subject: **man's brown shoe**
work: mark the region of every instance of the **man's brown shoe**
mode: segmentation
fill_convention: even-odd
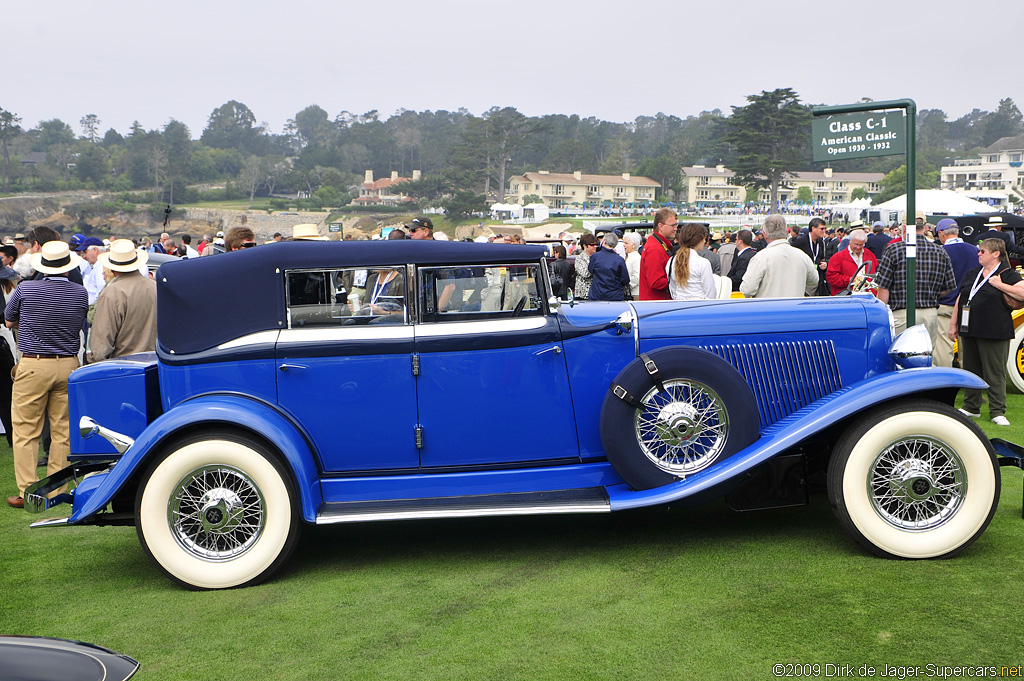
[[[16,508],[24,508],[24,499],[20,496],[12,496],[7,498],[7,502],[11,507]]]

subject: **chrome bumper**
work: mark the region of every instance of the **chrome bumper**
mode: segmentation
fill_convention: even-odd
[[[71,482],[78,482],[89,474],[109,469],[115,462],[109,461],[75,463],[68,466],[54,474],[42,479],[26,488],[24,495],[24,509],[30,513],[40,513],[60,504],[72,502],[73,496],[69,493],[62,493],[48,498],[49,494]]]

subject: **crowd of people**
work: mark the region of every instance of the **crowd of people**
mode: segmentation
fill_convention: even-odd
[[[736,297],[771,298],[844,295],[860,289],[870,291],[892,310],[897,335],[907,327],[907,265],[909,244],[906,226],[876,222],[868,228],[858,219],[847,227],[830,228],[826,218],[812,218],[806,228],[788,227],[782,215],[769,215],[759,230],[743,228],[731,234],[709,233],[704,223],[680,223],[676,213],[666,208],[655,213],[652,232],[641,247],[637,233],[626,233],[619,238],[613,231],[600,240],[589,232],[580,238],[577,246],[564,232],[553,269],[578,300],[695,300],[722,297],[716,277],[725,275]],[[975,246],[961,239],[957,222],[951,218],[941,219],[933,229],[919,211],[914,222],[916,268],[915,323],[925,325],[933,344],[933,366],[953,367],[955,342],[959,339],[960,365],[988,382],[989,417],[996,425],[1006,425],[1005,366],[1010,341],[1015,337],[1011,312],[1024,306],[1024,281],[1010,265],[1009,256],[1024,257],[1024,247],[1017,246],[1000,216],[991,216]],[[962,413],[979,419],[983,391],[967,391]],[[559,263],[569,255],[576,255],[573,268]]]

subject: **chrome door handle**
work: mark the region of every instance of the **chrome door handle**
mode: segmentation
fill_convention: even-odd
[[[555,355],[562,353],[562,348],[556,345],[540,351],[536,353],[535,352],[535,356],[540,356],[549,352],[554,352]]]
[[[308,367],[304,365],[290,364],[285,363],[280,365],[279,368],[280,371],[286,371],[289,369],[307,369]]]

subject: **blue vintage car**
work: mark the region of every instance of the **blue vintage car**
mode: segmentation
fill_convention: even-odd
[[[931,368],[928,334],[913,328],[894,341],[889,310],[872,297],[560,304],[551,297],[543,247],[390,240],[332,243],[296,242],[164,265],[158,272],[158,347],[155,355],[129,357],[81,368],[71,378],[72,465],[28,490],[25,507],[37,513],[63,502],[73,503],[71,517],[39,521],[35,526],[135,524],[144,550],[169,577],[190,588],[233,588],[265,580],[285,561],[297,542],[301,525],[426,518],[557,513],[600,513],[660,504],[701,503],[724,496],[738,509],[805,503],[809,480],[824,479],[838,520],[853,539],[880,556],[910,558],[950,557],[968,547],[987,527],[999,499],[1000,477],[995,452],[978,427],[952,407],[957,390],[985,384],[960,370]]]

